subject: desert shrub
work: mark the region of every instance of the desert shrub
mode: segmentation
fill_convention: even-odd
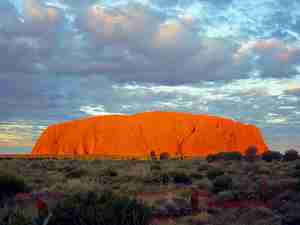
[[[283,156],[280,152],[274,151],[267,151],[263,153],[262,156],[262,160],[263,160],[267,162],[276,161],[280,161],[283,157]]]
[[[151,151],[150,154],[150,159],[153,160],[157,160],[157,157],[155,151]]]
[[[66,173],[66,177],[69,178],[80,178],[87,175],[87,171],[85,169],[79,168],[72,168],[71,170]]]
[[[197,186],[200,190],[201,189],[208,191],[211,191],[213,189],[213,185],[212,181],[206,178],[205,178],[201,179],[201,180],[197,182]]]
[[[295,186],[295,190],[298,192],[300,192],[300,180],[299,178]]]
[[[292,149],[287,151],[286,151],[283,158],[285,162],[286,161],[294,161],[298,159],[299,159],[299,155],[298,151]]]
[[[186,174],[181,172],[174,172],[170,174],[172,176],[174,183],[180,183],[187,184],[191,184],[192,182],[191,178]]]
[[[269,179],[267,182],[266,189],[263,197],[265,197],[268,199],[272,198],[275,196],[288,190],[294,190],[297,184],[297,179],[291,178],[283,178],[279,179]],[[259,191],[262,191],[262,183],[261,186],[261,190]]]
[[[203,175],[199,173],[191,173],[190,176],[191,177],[195,179],[199,179],[198,180],[203,178]]]
[[[169,160],[170,158],[170,154],[166,152],[162,152],[160,155],[160,160]]]
[[[233,151],[229,152],[220,152],[215,154],[211,154],[207,156],[207,161],[212,162],[218,160],[223,160],[227,161],[236,160],[238,161],[242,159],[242,154],[240,152],[236,151]]]
[[[23,211],[18,208],[6,209],[8,208],[2,208],[0,214],[0,224],[7,225],[31,225],[32,223],[32,218],[31,218],[24,213],[24,211]]]
[[[164,173],[165,174],[161,174],[160,177],[160,182],[164,184],[166,184],[170,182],[170,176],[169,175]]]
[[[225,160],[236,160],[238,161],[242,159],[242,154],[240,152],[236,151],[231,151],[233,152],[226,152],[222,153],[222,158]]]
[[[109,225],[148,225],[151,217],[151,210],[146,206],[134,200],[124,197],[119,197],[109,192],[105,192],[101,195],[100,195],[91,192],[83,194],[83,193],[67,198],[56,207],[53,212],[53,218],[51,218],[49,225]]]
[[[150,170],[161,170],[161,166],[158,164],[153,164],[152,166],[151,164]]]
[[[251,162],[255,161],[258,158],[257,153],[258,151],[256,146],[250,146],[246,149],[245,154],[245,156],[244,157],[246,161]]]
[[[211,219],[210,217],[212,216],[208,213],[206,212],[202,212],[200,213],[196,213],[198,214],[188,217],[186,217],[186,219],[185,223],[183,222],[179,224],[189,224],[202,225],[211,224],[209,223]]]
[[[300,178],[300,170],[294,170],[296,171],[292,171],[291,175],[293,176],[291,177]]]
[[[206,158],[206,161],[210,163],[211,162],[215,161],[217,158],[216,154],[208,154]]]
[[[272,173],[272,169],[270,167],[266,166],[262,166],[264,165],[260,166],[259,166],[254,170],[256,174],[268,174],[268,175]]]
[[[299,201],[300,203],[300,194],[296,192],[290,191],[286,191],[288,192],[283,193],[272,200],[272,208],[281,216],[282,220],[282,224],[287,225],[296,225],[300,224],[300,213],[299,215],[300,206]]]
[[[118,172],[115,170],[111,168],[108,168],[104,170],[104,174],[105,176],[114,177],[118,176]]]
[[[229,190],[232,187],[233,181],[231,177],[226,175],[224,175],[216,177],[214,181],[213,182],[213,191],[217,193],[223,191]]]
[[[204,164],[200,164],[197,169],[199,172],[205,171],[209,169],[210,167],[210,165],[206,163]]]
[[[226,191],[221,191],[217,194],[216,199],[216,201],[222,203],[222,202],[235,200],[235,193],[231,191],[225,190]]]
[[[296,162],[295,166],[294,167],[296,170],[300,170],[300,162]]]
[[[161,177],[163,176],[159,173],[159,172],[155,171],[151,173],[146,176],[142,179],[145,184],[155,184],[162,183],[166,182],[167,183],[170,181],[168,180],[167,181],[162,179],[166,179],[168,178],[165,178],[168,176],[166,173],[166,177]]]
[[[224,175],[224,171],[220,169],[216,168],[212,168],[208,170],[206,174],[207,178],[211,180],[213,180],[217,177],[223,175]]]
[[[237,218],[234,223],[230,223],[230,224],[241,225],[272,225],[282,225],[280,216],[275,214],[269,209],[265,207],[248,207],[250,208],[245,208],[240,210],[236,210],[236,214]]]
[[[14,194],[28,191],[29,189],[24,180],[20,177],[16,175],[7,173],[0,172],[0,199],[4,197],[8,197],[14,195]]]

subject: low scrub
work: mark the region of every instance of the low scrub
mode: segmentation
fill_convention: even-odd
[[[118,176],[118,172],[115,170],[111,168],[106,168],[108,169],[105,169],[103,173],[104,173],[105,176],[113,177],[117,177]]]
[[[263,160],[267,162],[278,161],[282,160],[283,156],[280,152],[274,151],[267,151],[263,153],[261,157],[262,159]]]
[[[249,146],[246,150],[245,152],[244,159],[249,162],[253,162],[258,159],[258,154],[257,156],[258,150],[256,146]]]
[[[13,174],[0,172],[0,199],[2,198],[11,196],[17,193],[24,192],[28,191],[29,189],[25,182],[22,178],[18,176]]]
[[[203,175],[199,173],[191,173],[190,176],[194,179],[199,180],[203,179]]]
[[[207,178],[211,180],[213,180],[217,177],[223,175],[224,175],[224,171],[220,169],[216,168],[211,168],[213,169],[209,169],[206,174]]]
[[[209,192],[212,191],[213,187],[213,185],[212,181],[206,178],[205,178],[201,180],[197,183],[197,185],[199,189],[209,191]]]
[[[216,201],[219,203],[223,203],[227,201],[231,201],[235,200],[235,193],[231,191],[225,190],[226,191],[222,191],[218,193],[216,197]]]
[[[158,164],[153,164],[152,166],[151,164],[150,170],[152,171],[157,170],[161,170],[161,166]]]
[[[206,157],[208,158],[206,158],[208,162],[211,162],[219,160],[231,161],[236,160],[234,161],[238,161],[242,159],[242,154],[240,152],[236,151],[233,151],[229,152],[220,152],[215,154],[211,154]]]
[[[17,208],[11,209],[6,208],[2,208],[0,212],[0,224],[7,225],[32,225],[32,218],[28,217],[23,211]]]
[[[88,193],[83,193],[72,196],[67,199],[60,204],[58,206],[53,212],[53,217],[50,221],[49,225],[109,225],[148,225],[151,217],[151,212],[149,208],[134,200],[124,197],[120,197],[116,196],[110,192],[104,192],[101,196],[90,192]]]
[[[192,182],[191,178],[186,174],[181,172],[174,172],[170,174],[172,176],[174,183],[181,184],[179,183],[184,184],[191,184]]]
[[[223,176],[219,176],[214,180],[213,185],[213,191],[216,193],[229,190],[232,188],[233,182],[232,178],[231,177],[226,175],[221,175]]]
[[[85,176],[89,173],[84,169],[78,168],[74,169],[69,169],[71,170],[66,172],[66,177],[69,178],[80,178]]]
[[[283,157],[284,161],[294,161],[299,159],[299,154],[297,150],[295,150],[291,149],[291,150],[286,151]]]

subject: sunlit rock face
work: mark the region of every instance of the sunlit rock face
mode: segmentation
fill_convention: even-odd
[[[134,115],[119,115],[99,116],[82,119],[50,126],[44,131],[33,149],[32,154],[43,155],[47,154],[54,155],[102,155],[128,157],[145,157],[149,156],[151,151],[155,151],[156,155],[166,151],[172,156],[205,156],[211,153],[216,153],[222,151],[239,151],[243,154],[249,146],[256,145],[260,154],[268,149],[258,128],[252,125],[248,125],[229,119],[214,116],[183,113],[167,112],[147,112]]]

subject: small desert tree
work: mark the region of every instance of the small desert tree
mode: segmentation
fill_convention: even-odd
[[[23,178],[14,174],[9,173],[5,172],[0,172],[0,200],[4,197],[9,197],[14,195],[20,192],[25,192],[29,190],[29,189]]]
[[[162,152],[160,155],[160,160],[166,160],[170,159],[170,154],[166,152]]]
[[[258,157],[257,153],[258,151],[256,146],[250,146],[246,149],[245,153],[245,157],[244,155],[246,161],[252,162],[256,160]]]
[[[157,157],[155,151],[152,150],[150,153],[150,159],[153,160],[157,160]]]
[[[299,154],[297,150],[291,149],[287,151],[286,151],[283,158],[284,158],[285,161],[295,161],[295,160],[299,159]]]
[[[274,151],[267,151],[263,153],[262,156],[262,160],[267,161],[265,162],[279,161],[283,158],[282,154],[280,152]]]

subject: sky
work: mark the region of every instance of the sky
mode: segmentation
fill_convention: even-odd
[[[212,114],[253,124],[259,127],[270,149],[282,151],[292,148],[300,148],[300,0],[290,0],[288,4],[282,0],[142,0],[0,0],[0,152],[9,152],[29,151],[41,133],[48,125],[87,116],[114,114],[131,114],[147,111],[178,111],[205,114]]]

